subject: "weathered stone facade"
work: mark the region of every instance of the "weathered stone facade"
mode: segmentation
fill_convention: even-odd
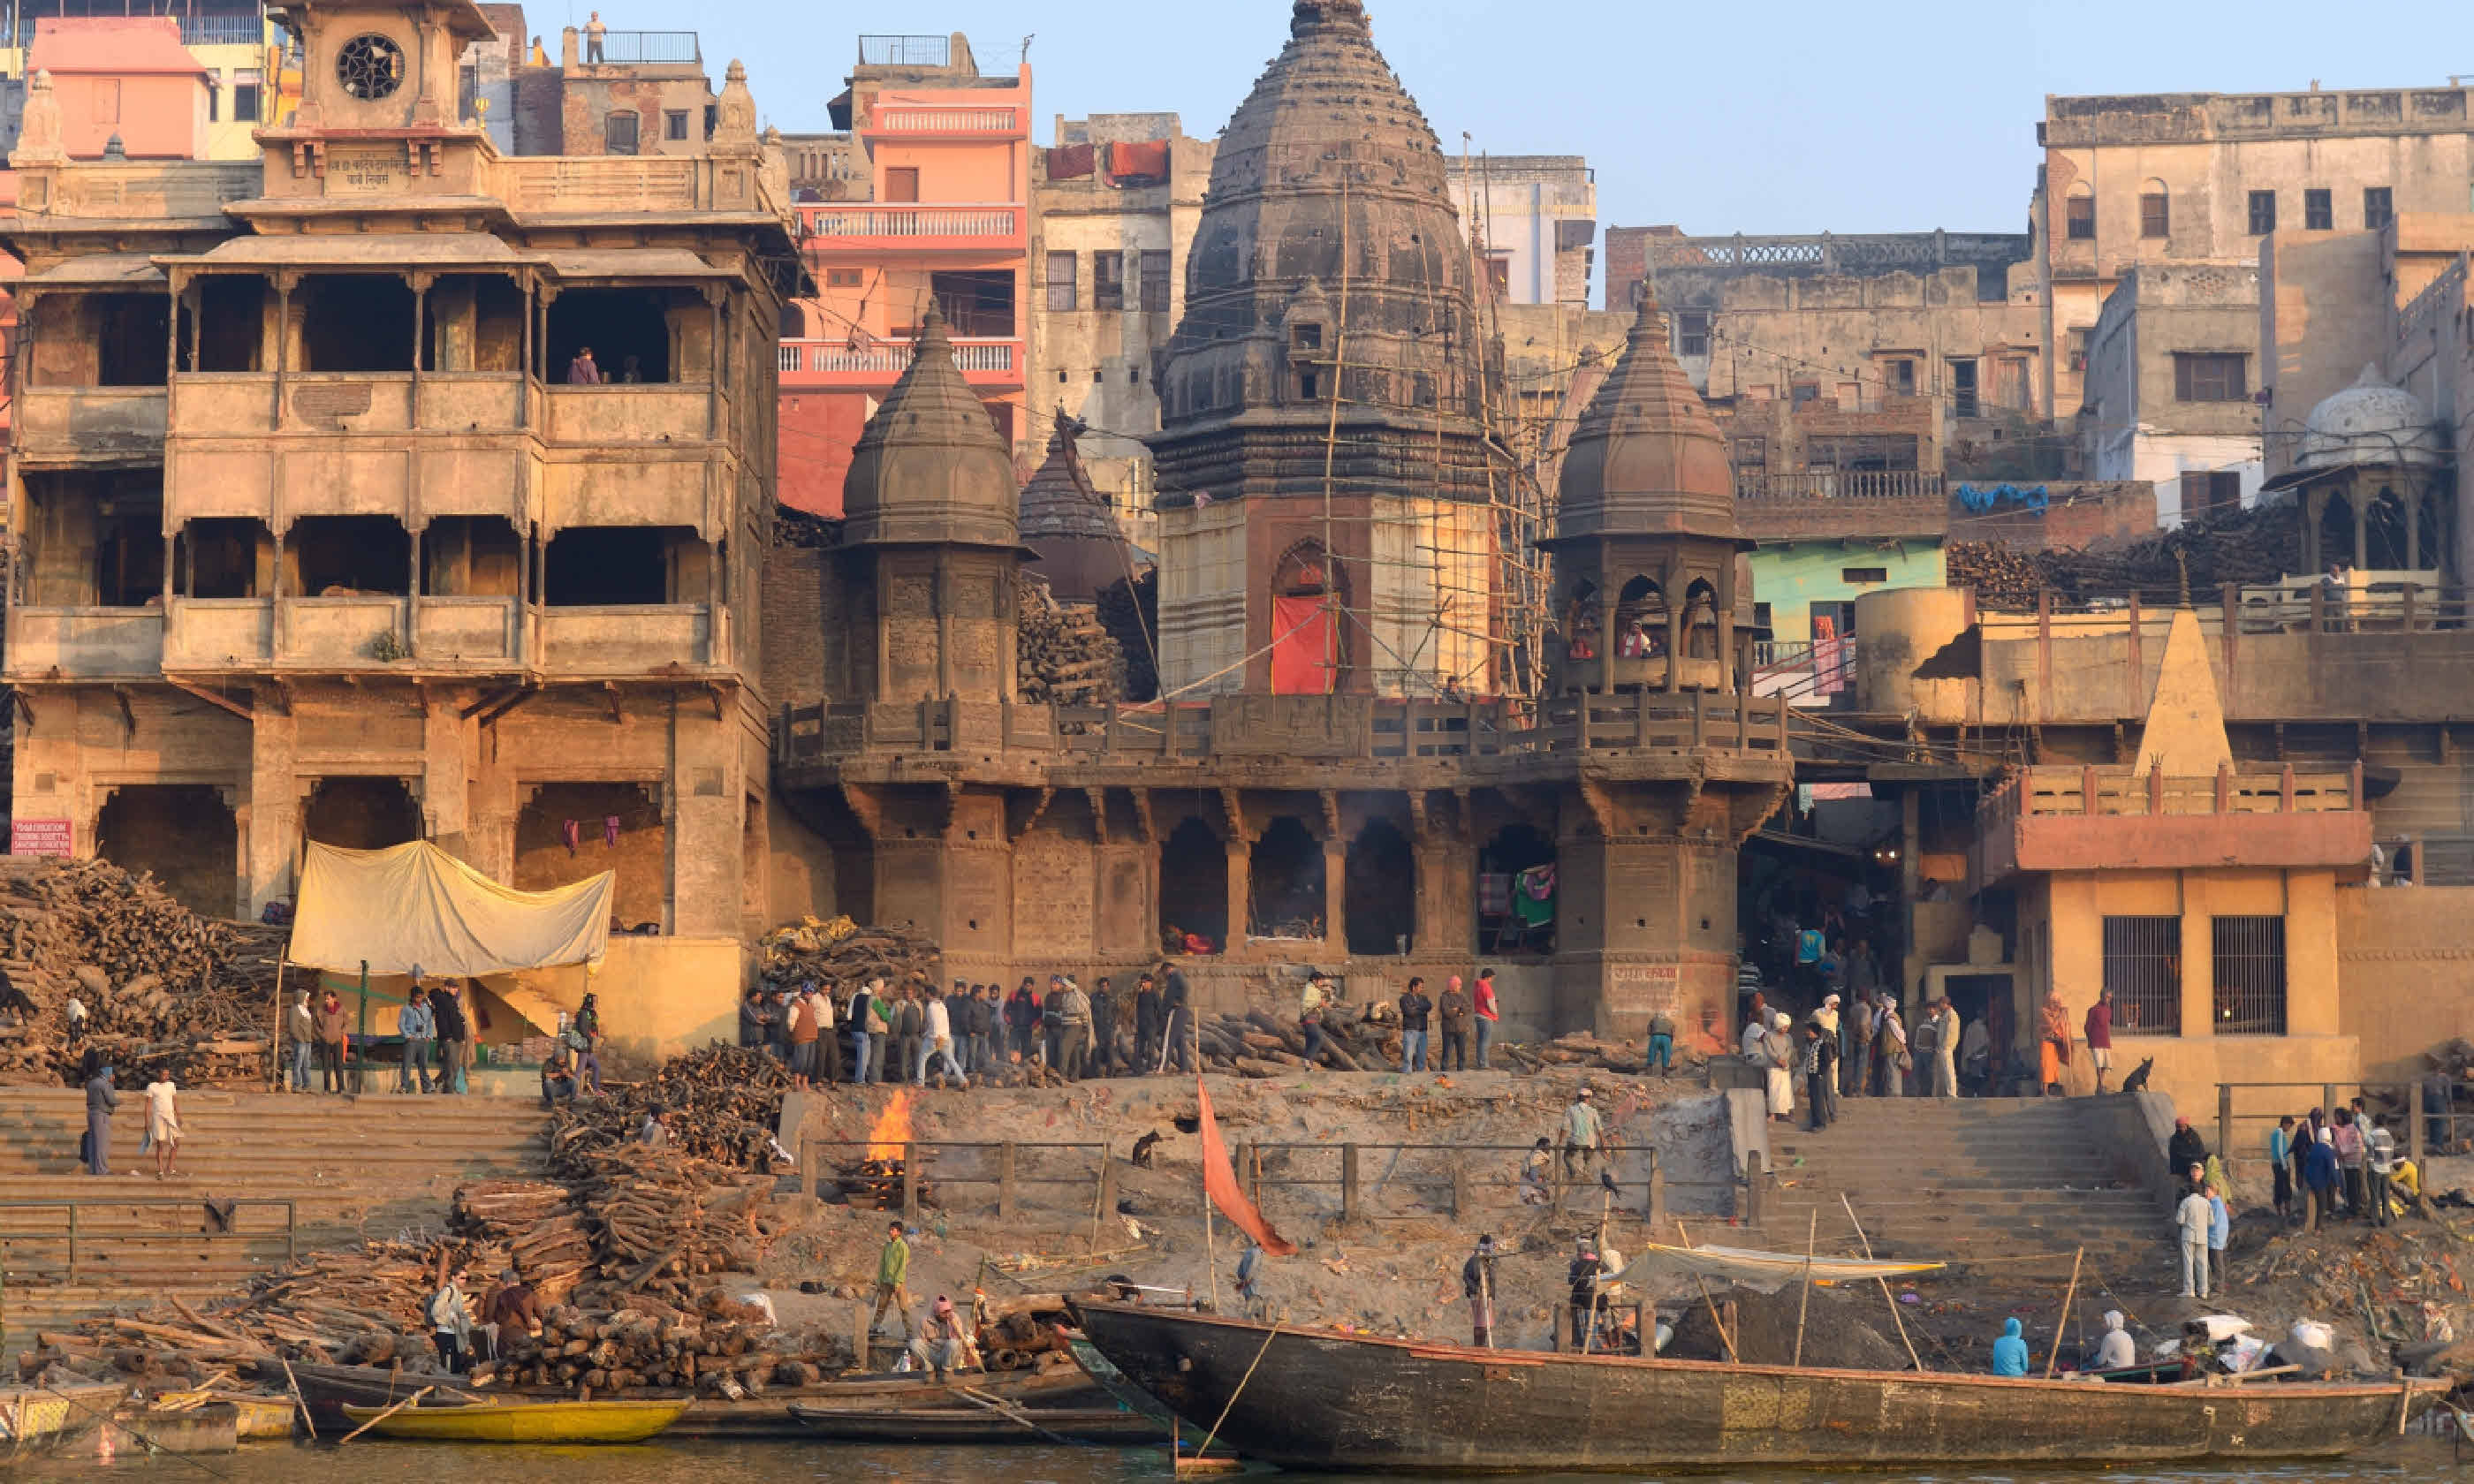
[[[426,837],[508,883],[535,888],[616,868],[621,917],[670,935],[737,941],[766,914],[766,703],[755,693],[758,570],[771,517],[776,280],[765,265],[790,246],[783,192],[736,66],[699,156],[662,162],[503,156],[454,96],[459,55],[496,40],[477,8],[310,0],[291,8],[303,35],[306,86],[299,114],[251,162],[68,162],[37,117],[13,158],[21,187],[7,247],[25,261],[29,352],[15,364],[8,681],[15,689],[15,819],[64,828],[68,848],[158,873],[205,910],[252,913],[290,894],[303,840],[369,848]],[[590,345],[606,382],[573,372]]]

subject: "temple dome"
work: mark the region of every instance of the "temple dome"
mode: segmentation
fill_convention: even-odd
[[[871,418],[856,445],[844,485],[845,543],[941,543],[1012,547],[1017,544],[1017,484],[1009,451],[983,404],[957,368],[945,320],[932,301],[924,318],[914,359]]]
[[[2448,458],[2430,413],[2418,396],[2385,380],[2375,364],[2366,364],[2356,383],[2321,400],[2307,416],[2296,467],[2304,468],[2332,468],[2354,465],[2437,467]]]
[[[1725,438],[1671,351],[1666,319],[1653,295],[1644,295],[1625,349],[1577,422],[1563,466],[1554,540],[1568,541],[1613,536],[1679,535],[1736,539],[1733,474]]]
[[[1080,461],[1076,439],[1085,428],[1058,408],[1044,462],[1023,488],[1020,502],[1019,533],[1036,555],[1037,569],[1056,597],[1069,601],[1092,601],[1103,587],[1130,576],[1129,557],[1124,538],[1104,497],[1097,491]]]

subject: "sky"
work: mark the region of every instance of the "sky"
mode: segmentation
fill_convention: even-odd
[[[2266,0],[2229,7],[2188,0],[1878,4],[1654,5],[1628,0],[1369,0],[1377,43],[1452,154],[1466,130],[1478,152],[1584,155],[1597,172],[1600,227],[1676,224],[1694,234],[2023,229],[2038,157],[2034,133],[2046,94],[2305,89],[2444,84],[2451,70],[2474,73],[2474,42],[2458,9],[2432,1],[2335,6]],[[1189,134],[1214,135],[1286,38],[1288,0],[907,0],[862,8],[791,0],[713,0],[705,6],[618,0],[603,15],[612,29],[696,26],[716,84],[727,58],[744,59],[764,119],[788,132],[822,131],[862,32],[967,33],[984,71],[1009,67],[1030,36],[1036,143],[1050,144],[1055,114],[1176,110]],[[535,29],[555,23],[536,0]]]

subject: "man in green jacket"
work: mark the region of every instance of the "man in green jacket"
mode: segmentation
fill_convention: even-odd
[[[902,1222],[889,1222],[887,1240],[881,1252],[874,1310],[869,1327],[871,1335],[876,1332],[889,1304],[900,1314],[907,1344],[914,1335],[910,1310],[910,1301],[906,1287],[910,1251],[904,1238]]]

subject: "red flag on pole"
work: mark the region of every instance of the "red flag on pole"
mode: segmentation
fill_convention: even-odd
[[[1258,1209],[1245,1195],[1238,1183],[1215,1119],[1206,1089],[1198,1075],[1199,1131],[1205,1193],[1225,1217],[1255,1240],[1270,1255],[1280,1257],[1295,1255],[1297,1247],[1273,1230]]]

